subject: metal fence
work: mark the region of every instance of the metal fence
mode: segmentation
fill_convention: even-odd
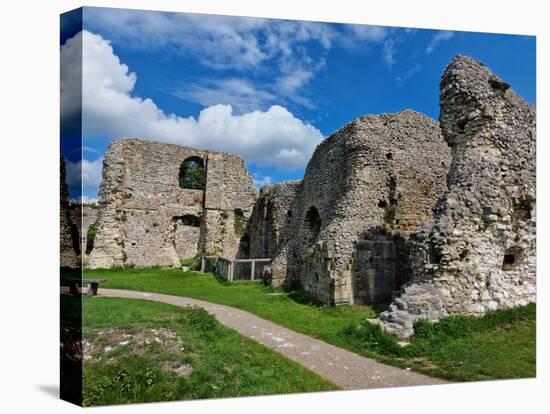
[[[233,260],[216,256],[204,256],[201,261],[201,272],[213,273],[231,282],[244,281],[261,281],[264,267],[271,263],[271,259],[237,259]]]

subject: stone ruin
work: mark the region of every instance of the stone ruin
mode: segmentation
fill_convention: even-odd
[[[447,178],[447,191],[438,203],[434,219],[422,226],[415,235],[413,245],[411,281],[402,288],[401,293],[391,304],[389,310],[381,314],[380,321],[385,329],[401,337],[409,337],[413,332],[413,323],[421,319],[436,320],[452,314],[481,315],[487,311],[527,304],[536,300],[536,120],[535,109],[514,93],[509,86],[482,64],[470,58],[457,56],[446,69],[440,85],[440,123],[443,136],[452,149],[452,163]]]
[[[89,229],[96,224],[98,216],[98,208],[95,206],[71,202],[69,198],[69,193],[66,178],[65,160],[61,155],[60,164],[60,266],[63,268],[78,268],[87,263],[87,250],[91,249],[87,238]]]
[[[258,221],[257,230],[251,232],[252,253],[257,256],[273,257],[269,278],[272,284],[303,288],[306,294],[324,303],[336,304],[369,303],[391,299],[392,292],[410,278],[405,242],[418,225],[431,219],[433,207],[446,188],[445,179],[450,163],[450,151],[441,136],[438,123],[421,114],[407,110],[396,114],[370,115],[353,121],[323,141],[314,152],[301,182],[283,183],[262,188],[254,216]]]
[[[411,335],[416,320],[436,320],[452,314],[479,315],[491,310],[521,305],[535,301],[535,140],[535,110],[481,63],[459,55],[447,66],[440,85],[440,123],[410,109],[395,114],[367,115],[352,121],[323,141],[314,152],[302,180],[263,186],[258,195],[241,156],[143,140],[123,138],[112,143],[105,157],[97,220],[97,236],[87,263],[92,268],[123,266],[179,266],[179,260],[204,252],[228,258],[271,258],[271,264],[264,268],[264,280],[272,285],[303,289],[307,296],[326,304],[368,304],[391,301],[390,308],[377,319],[383,328],[403,339]]]
[[[123,267],[133,266],[140,267],[158,266],[167,267],[179,267],[181,258],[193,257],[200,251],[230,258],[249,257],[249,245],[243,235],[246,224],[258,195],[241,156],[135,139],[123,138],[111,143],[104,160],[103,177],[99,197],[99,213],[94,247],[88,259],[88,264],[90,268]]]
[[[75,209],[71,208],[68,188],[66,180],[66,174],[65,161],[62,154],[60,157],[60,266],[64,268],[77,268],[81,266],[80,248],[78,228],[74,220],[74,213]],[[77,218],[76,223],[81,222]]]

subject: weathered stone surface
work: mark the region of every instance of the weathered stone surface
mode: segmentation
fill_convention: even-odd
[[[75,225],[79,236],[81,257],[83,264],[87,263],[86,249],[87,247],[87,237],[88,231],[92,225],[96,223],[98,216],[98,209],[89,205],[83,205],[72,203],[69,210],[72,223]]]
[[[204,251],[232,258],[273,258],[272,264],[264,268],[264,279],[270,283],[302,288],[308,296],[327,304],[370,303],[394,299],[378,321],[387,330],[405,339],[412,334],[416,320],[434,320],[453,314],[481,314],[491,310],[526,304],[535,300],[535,110],[515,94],[508,85],[475,60],[459,56],[446,69],[440,85],[441,123],[408,109],[394,114],[369,115],[356,119],[324,140],[312,155],[303,180],[265,186],[258,194],[240,156],[133,139],[121,139],[112,143],[105,157],[95,247],[89,258],[90,267],[133,266],[178,266],[178,259]],[[183,161],[193,156],[206,166],[206,183],[203,189],[185,189],[179,187],[178,174]],[[70,245],[67,236],[61,242]]]
[[[134,266],[138,267],[157,266],[179,266],[179,259],[193,256],[200,250],[232,258],[240,254],[241,236],[235,229],[235,214],[238,209],[242,214],[245,227],[258,194],[247,171],[243,160],[240,156],[135,139],[123,138],[112,143],[104,159],[103,177],[99,199],[98,229],[94,247],[88,260],[90,267]],[[206,178],[204,189],[180,188],[179,178],[181,163],[192,156],[204,163]]]
[[[445,179],[450,160],[450,150],[441,137],[438,122],[416,112],[408,110],[399,113],[364,116],[350,123],[323,141],[317,148],[307,167],[303,182],[275,185],[263,191],[259,202],[292,212],[290,217],[279,212],[271,231],[276,234],[278,229],[284,229],[276,247],[278,251],[267,276],[273,284],[301,286],[308,295],[324,303],[367,303],[385,297],[389,300],[392,291],[398,288],[400,279],[408,275],[397,275],[403,266],[394,264],[398,259],[394,243],[404,243],[409,233],[432,217],[433,206],[446,188]],[[275,196],[279,193],[284,194],[283,199]]]
[[[80,223],[80,209],[74,209],[75,221],[71,220],[71,210],[69,200],[69,196],[68,187],[66,181],[66,174],[65,161],[62,154],[60,157],[60,266],[63,267],[77,268],[81,266],[80,257],[80,248],[78,238],[78,229],[76,223]]]
[[[297,211],[296,200],[297,202],[297,195],[301,188],[301,181],[289,181],[272,185],[266,185],[261,188],[259,197],[255,205],[247,230],[250,235],[251,257],[258,258],[272,258],[276,256],[282,246],[285,246],[293,232],[291,227],[293,222],[292,217]]]
[[[435,218],[416,233],[411,249],[413,267],[412,280],[403,287],[401,295],[380,318],[382,326],[387,330],[401,337],[409,337],[413,332],[413,323],[421,319],[434,320],[453,314],[479,315],[492,310],[522,305],[535,301],[536,269],[535,242],[536,162],[535,109],[519,97],[500,79],[481,63],[467,57],[457,56],[446,69],[440,85],[441,127],[444,138],[452,148],[453,161],[447,178],[448,189],[438,204]]]

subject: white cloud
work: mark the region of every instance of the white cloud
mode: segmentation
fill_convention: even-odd
[[[239,112],[248,112],[257,109],[263,109],[276,100],[276,95],[267,91],[258,89],[247,80],[234,78],[229,79],[211,80],[197,84],[183,85],[172,92],[176,97],[198,103],[204,106],[209,106],[217,104],[226,104],[230,105]]]
[[[82,36],[77,35],[72,38],[68,39],[62,48],[62,56],[60,68],[60,110],[61,116],[67,123],[71,119],[80,116],[81,110],[81,88],[74,85],[80,85],[82,78],[81,63],[82,57]]]
[[[397,76],[396,79],[397,83],[400,84],[413,76],[420,71],[421,67],[422,66],[418,63],[411,67],[402,74]]]
[[[84,159],[77,162],[66,161],[66,180],[69,187],[78,187],[82,186],[83,191],[95,191],[99,186],[102,179],[102,174],[103,158],[99,158],[98,160],[92,161]]]
[[[85,31],[76,36],[83,36],[83,131],[86,136],[138,137],[189,146],[231,152],[243,155],[247,161],[260,165],[270,165],[292,170],[302,167],[306,164],[316,146],[323,138],[321,132],[313,126],[303,122],[282,106],[274,105],[263,111],[255,111],[234,115],[231,105],[213,105],[203,109],[197,117],[183,117],[172,114],[167,114],[150,99],[144,99],[131,95],[138,77],[114,54],[110,43],[98,35]],[[79,41],[69,41],[61,48],[62,65],[72,65],[71,59],[74,55],[72,47],[79,47]],[[70,85],[72,78],[62,80],[68,89],[79,88],[79,84]],[[87,181],[98,183],[101,175],[90,175]],[[84,172],[91,166],[86,159],[82,165]]]
[[[383,49],[383,59],[387,66],[391,68],[395,63],[396,61],[395,56],[396,50],[395,43],[394,39],[388,39],[384,42]]]
[[[256,35],[257,31],[268,27],[269,20],[264,19],[184,13],[170,13],[135,10],[90,8],[85,11],[85,16],[88,27],[100,29],[111,38],[123,41],[135,48],[166,47],[177,53],[193,55],[200,58],[205,65],[212,67],[224,68],[228,67],[239,68],[255,67],[270,56],[271,51],[258,41]]]
[[[98,204],[98,198],[96,197],[91,197],[84,195],[82,195],[80,199],[70,199],[70,202],[74,204],[78,204],[82,203],[87,204]]]
[[[104,34],[110,39],[124,43],[126,47],[146,49],[160,48],[196,59],[207,67],[219,69],[230,69],[234,71],[262,73],[273,79],[272,89],[250,85],[259,95],[255,98],[251,95],[243,95],[214,84],[199,84],[194,92],[180,93],[179,97],[203,104],[229,103],[240,110],[252,108],[256,102],[265,103],[267,94],[275,95],[282,102],[291,101],[300,105],[311,106],[311,102],[302,91],[313,76],[324,67],[326,53],[336,45],[358,51],[367,50],[369,45],[386,41],[390,32],[388,28],[365,25],[336,25],[314,22],[178,13],[169,13],[133,10],[91,8],[85,10],[87,26]],[[393,60],[394,47],[390,55],[386,50],[384,56]],[[215,103],[214,97],[219,97],[223,99]],[[308,47],[313,43],[317,46],[312,48]]]
[[[349,25],[349,30],[354,34],[357,39],[376,42],[384,40],[388,34],[388,29],[383,27],[378,26],[364,25]]]
[[[451,31],[438,31],[432,38],[429,44],[426,49],[426,54],[431,54],[441,43],[450,39],[454,36],[455,33]]]
[[[255,187],[259,189],[263,187],[265,185],[271,184],[272,180],[270,176],[263,176],[259,174],[255,174],[253,178],[253,183]]]

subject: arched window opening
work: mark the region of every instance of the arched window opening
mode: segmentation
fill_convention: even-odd
[[[203,159],[199,157],[194,156],[188,158],[183,161],[180,167],[179,176],[179,186],[184,189],[204,189],[205,185],[206,177]]]
[[[317,238],[321,228],[321,220],[320,216],[316,207],[313,206],[307,211],[305,221],[307,234],[308,244],[313,244]]]

